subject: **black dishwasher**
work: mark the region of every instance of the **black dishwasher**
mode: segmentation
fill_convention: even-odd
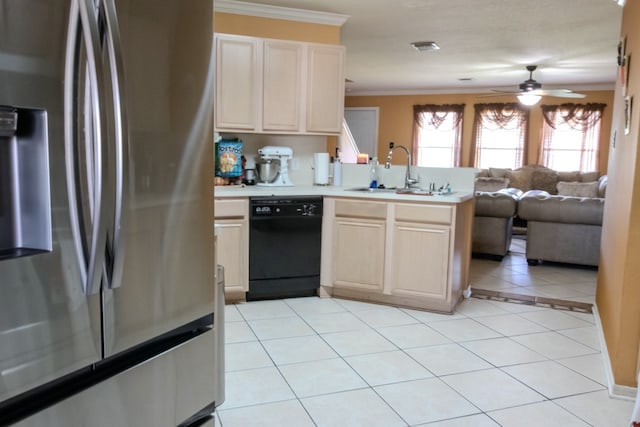
[[[317,295],[320,281],[320,265],[323,197],[294,196],[296,197],[250,197],[249,260],[249,290],[246,296],[247,301],[256,300]]]

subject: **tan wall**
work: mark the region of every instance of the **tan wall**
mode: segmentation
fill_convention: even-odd
[[[631,129],[628,135],[624,135],[624,98],[619,84],[617,85],[613,107],[613,131],[616,135],[616,143],[610,149],[607,195],[604,218],[596,303],[600,315],[615,382],[619,385],[637,386],[638,354],[640,339],[640,188],[639,128],[640,112],[640,62],[635,60],[640,57],[640,27],[637,22],[640,15],[640,1],[627,1],[623,13],[623,21],[621,33],[627,37],[627,53],[631,54],[628,94],[635,97],[631,118]]]
[[[472,130],[474,115],[474,104],[492,102],[516,102],[515,96],[511,96],[483,98],[475,94],[452,94],[448,95],[413,95],[391,96],[346,96],[345,107],[380,107],[379,124],[378,157],[385,157],[389,141],[393,141],[399,144],[410,146],[412,140],[413,118],[413,105],[420,104],[465,104],[465,112],[463,126],[463,149],[462,158],[463,166],[469,166]],[[613,97],[614,91],[595,91],[586,93],[588,97],[578,102],[596,102],[608,104],[603,115],[599,168],[602,173],[606,172],[608,156],[608,147],[611,124]],[[531,109],[528,157],[527,164],[537,164],[541,136],[542,114],[539,106],[535,106]],[[554,104],[570,101],[559,98],[548,98],[540,102],[548,104]]]
[[[307,42],[333,44],[339,44],[340,40],[340,27],[335,26],[267,18],[216,12],[214,17],[215,21],[215,32],[276,39],[293,40]]]

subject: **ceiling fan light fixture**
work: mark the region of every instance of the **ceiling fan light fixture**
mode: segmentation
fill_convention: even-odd
[[[432,41],[420,41],[418,42],[412,42],[411,44],[416,50],[421,51],[430,51],[439,50],[440,48],[438,44],[436,42]]]
[[[540,101],[541,97],[540,95],[536,95],[531,93],[524,93],[517,95],[517,97],[520,103],[527,106],[532,106],[536,104]]]

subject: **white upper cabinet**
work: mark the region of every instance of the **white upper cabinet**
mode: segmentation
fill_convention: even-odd
[[[221,34],[216,34],[217,59],[216,98],[216,130],[221,131],[242,131],[259,133],[340,134],[344,107],[344,73],[345,51],[343,46],[318,44]]]
[[[258,106],[261,101],[261,85],[257,73],[260,69],[259,62],[259,44],[258,39],[228,35],[222,37],[216,37],[216,93],[215,124],[217,128],[230,130],[257,131]]]
[[[319,45],[309,45],[308,50],[307,73],[308,82],[307,87],[306,128],[308,132],[329,133],[341,133],[342,123],[344,115],[344,84],[345,80],[344,73],[344,50],[343,46]],[[342,98],[342,102],[336,102],[337,95]]]
[[[301,43],[272,40],[265,40],[263,46],[263,81],[264,85],[263,96],[263,108],[262,112],[263,122],[263,131],[289,131],[296,132],[300,130],[301,116],[300,100],[302,99],[303,47]]]

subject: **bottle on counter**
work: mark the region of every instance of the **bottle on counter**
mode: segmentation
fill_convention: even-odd
[[[371,165],[370,178],[370,183],[369,187],[372,188],[378,188],[378,175],[377,170],[378,162],[377,157],[373,157],[370,164]]]
[[[332,174],[333,178],[332,182],[333,186],[342,186],[342,164],[339,155],[339,148],[336,148],[336,156],[334,161],[332,165],[333,170],[332,168],[333,173]]]

